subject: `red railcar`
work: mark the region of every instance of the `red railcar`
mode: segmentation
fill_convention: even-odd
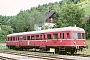
[[[72,54],[76,51],[77,53],[77,50],[81,50],[86,47],[86,42],[84,41],[86,41],[85,37],[85,33],[84,29],[77,27],[66,27],[62,28],[58,28],[45,30],[37,31],[28,32],[16,33],[7,35],[6,40],[6,44],[9,48],[13,48],[26,49],[35,48],[33,47],[38,48],[46,49],[47,50],[51,48],[55,48],[56,52],[58,51],[59,52],[63,52],[61,51],[67,52],[71,52]]]

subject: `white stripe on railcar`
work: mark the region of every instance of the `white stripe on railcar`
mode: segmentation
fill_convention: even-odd
[[[40,33],[53,32],[64,31],[71,30],[80,31],[84,31],[85,33],[84,29],[77,27],[63,27],[65,28],[60,28],[50,29],[38,31],[34,31],[28,32],[17,33],[6,35],[9,36],[14,36],[18,35],[31,34],[36,34]]]

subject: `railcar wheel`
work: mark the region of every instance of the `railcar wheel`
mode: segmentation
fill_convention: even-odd
[[[70,54],[71,53],[72,54],[74,54],[75,50],[76,49],[71,50]]]

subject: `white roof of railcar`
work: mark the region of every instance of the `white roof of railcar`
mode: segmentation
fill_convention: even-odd
[[[38,31],[33,31],[27,32],[15,33],[7,35],[8,36],[14,36],[18,35],[31,34],[36,34],[41,33],[52,32],[65,31],[69,30],[80,31],[84,31],[85,33],[84,29],[77,27],[66,27],[62,28],[57,28],[44,30]]]

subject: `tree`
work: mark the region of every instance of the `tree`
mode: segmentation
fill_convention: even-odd
[[[89,38],[90,38],[90,16],[89,14],[89,19],[88,19],[86,24],[85,25],[86,37]]]
[[[57,13],[59,14],[56,14],[54,23],[56,23],[56,27],[60,27],[73,26],[75,25],[79,27],[82,27],[82,23],[84,19],[83,20],[84,14],[84,10],[80,8],[78,8],[80,7],[74,4],[67,4],[63,6],[62,7],[62,8],[60,12]]]
[[[6,36],[7,35],[13,33],[13,28],[12,30],[11,26],[3,25],[1,25],[0,36],[0,40],[1,42],[5,42]]]
[[[44,20],[45,22],[44,18],[45,20],[44,15],[37,11],[31,11],[30,13],[27,11],[22,11],[18,14],[16,15],[18,16],[15,16],[10,19],[10,23],[7,23],[12,26],[13,29],[14,27],[14,32],[22,32],[33,31],[34,29],[34,24],[39,24],[43,22]]]
[[[12,27],[14,27],[16,31],[14,32],[23,32],[30,31],[34,30],[33,25],[32,25],[34,21],[33,20],[31,16],[30,18],[30,13],[22,11],[18,14],[17,15],[15,18],[16,19],[11,21],[12,25]],[[12,22],[13,22],[13,23],[12,24]]]

